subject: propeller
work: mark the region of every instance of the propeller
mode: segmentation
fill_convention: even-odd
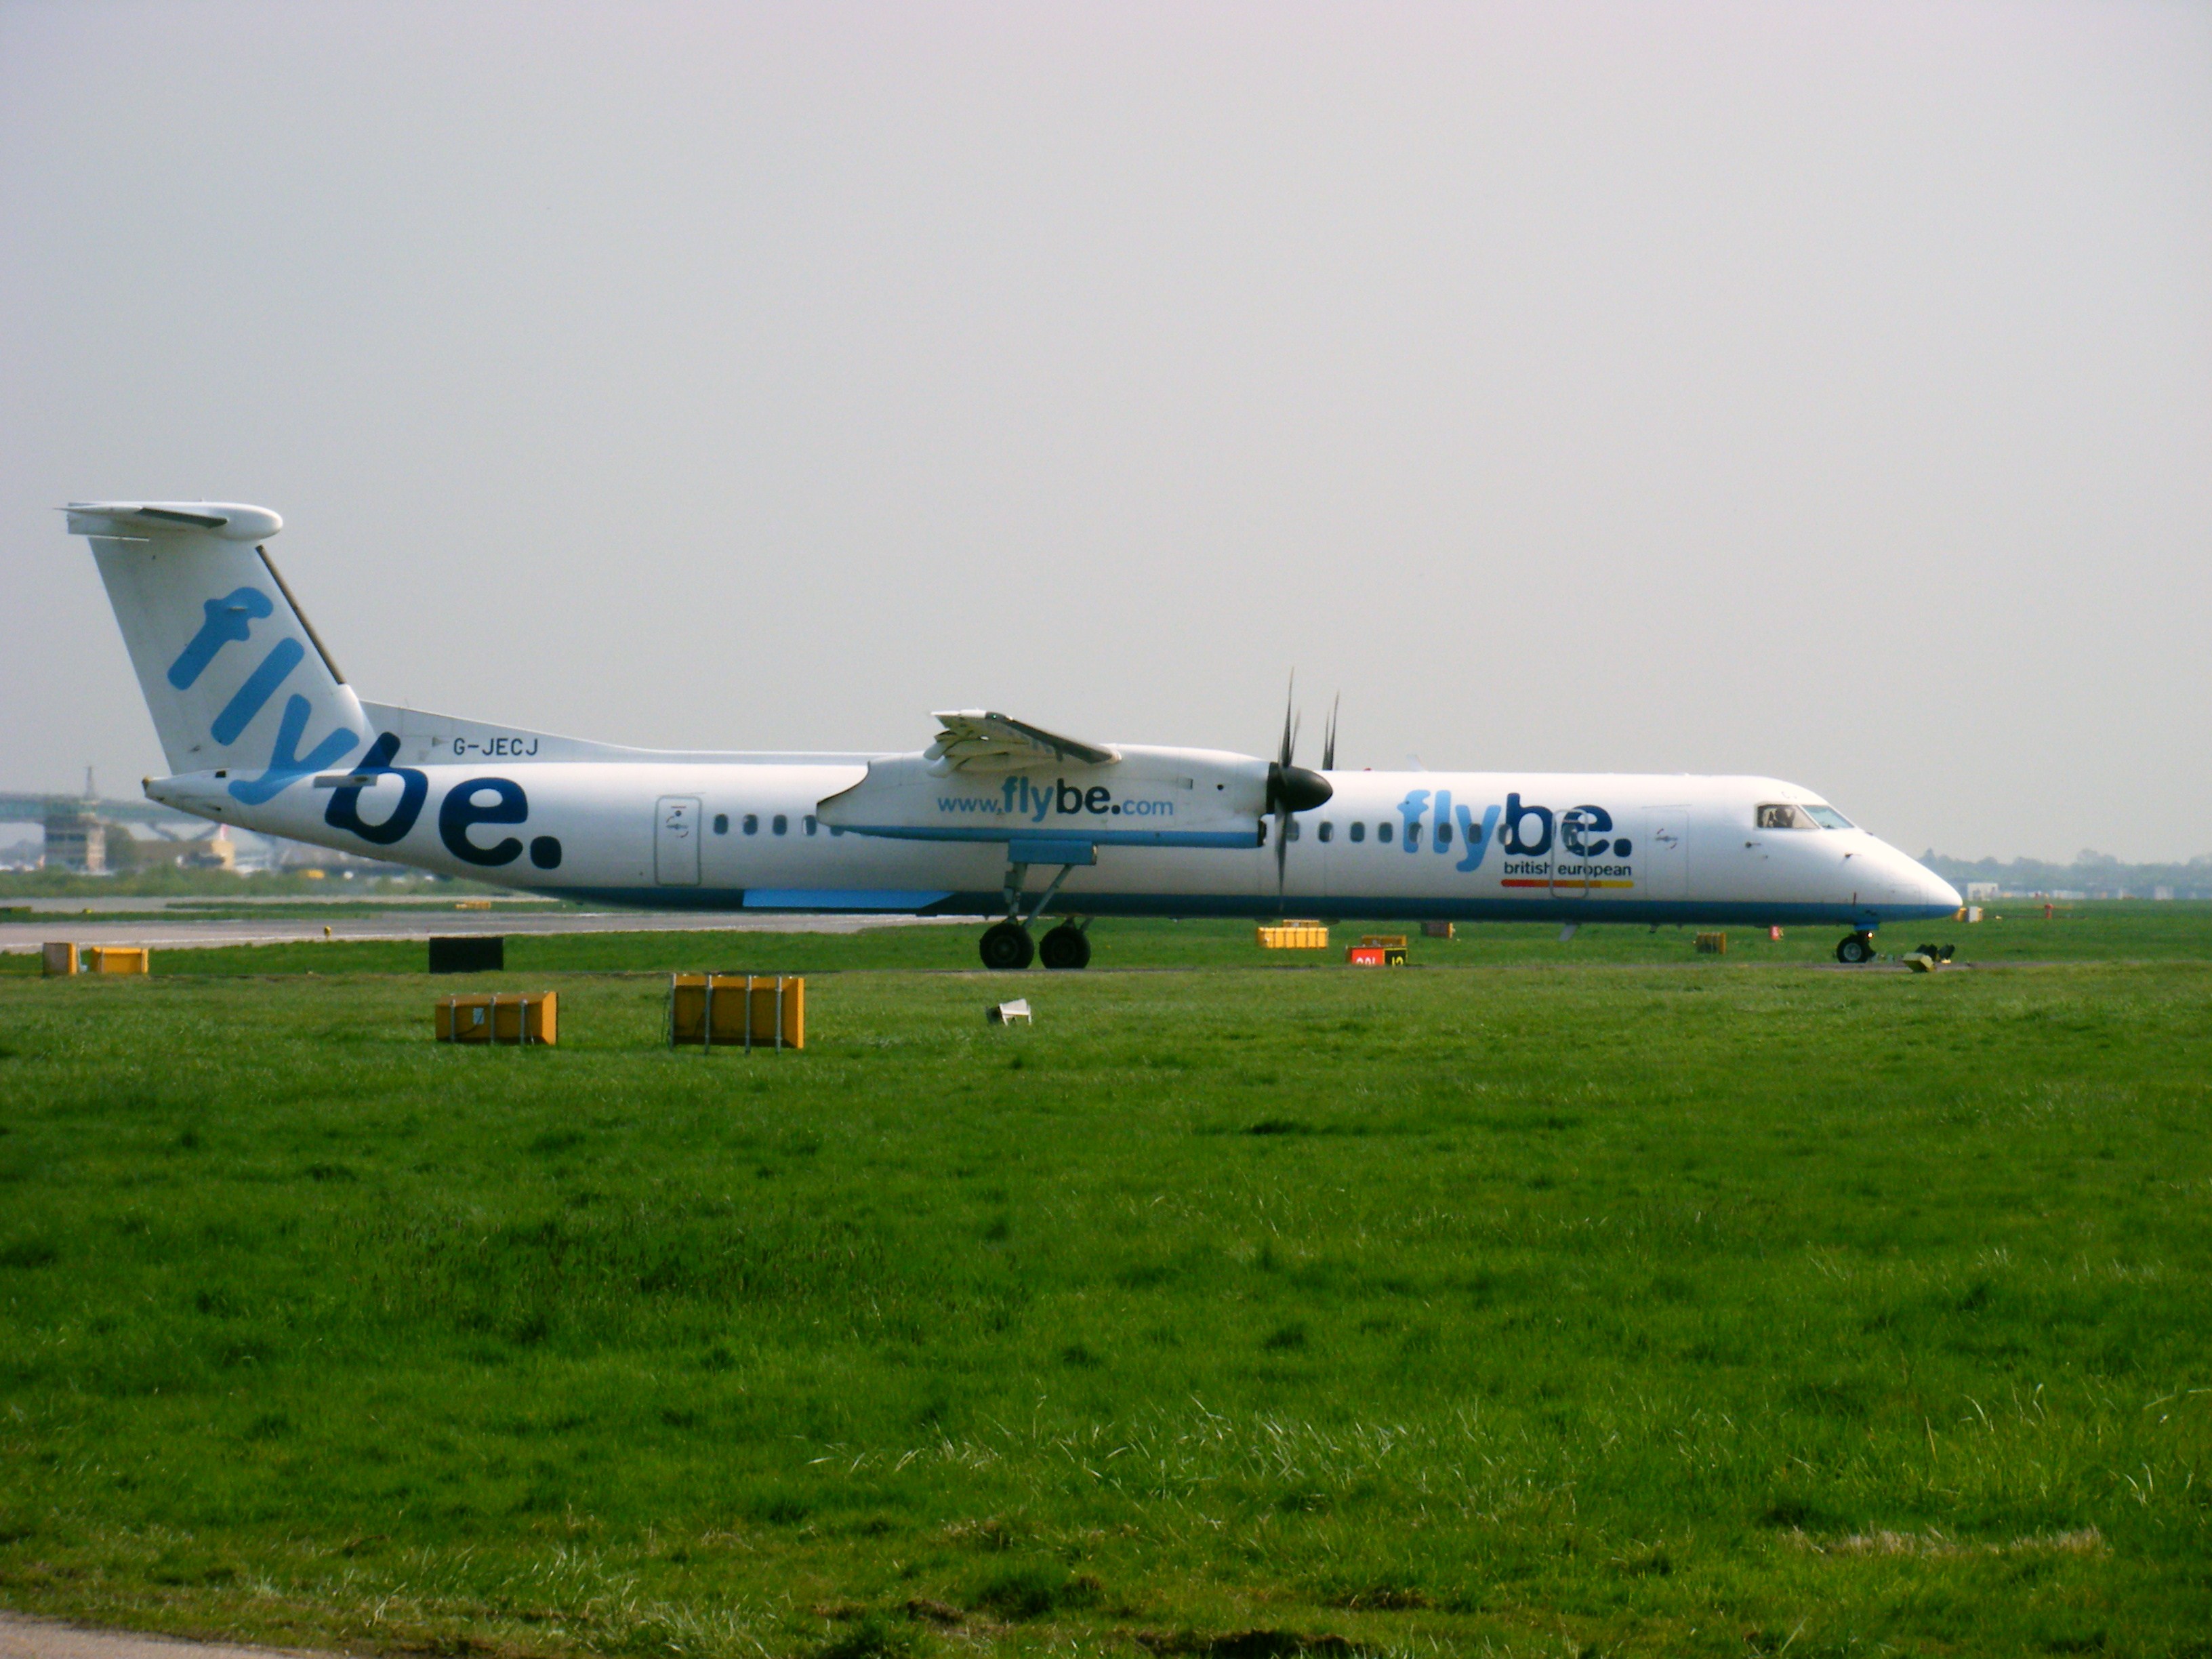
[[[1275,860],[1277,866],[1279,905],[1285,887],[1288,835],[1292,813],[1319,807],[1333,797],[1333,787],[1321,774],[1292,763],[1301,720],[1295,711],[1295,675],[1293,672],[1286,700],[1285,724],[1278,758],[1268,766],[1264,810],[1273,813]],[[1330,729],[1333,746],[1334,714]]]
[[[1333,702],[1324,735],[1324,745],[1321,769],[1323,773],[1334,771],[1339,708],[1340,705],[1340,691]]]

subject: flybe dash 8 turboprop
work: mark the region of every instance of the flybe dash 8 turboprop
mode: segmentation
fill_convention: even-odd
[[[1798,786],[1758,776],[1337,771],[1333,730],[1319,771],[1295,765],[1289,720],[1276,756],[1076,740],[990,711],[939,713],[936,740],[918,753],[672,752],[617,746],[366,702],[345,679],[265,551],[282,520],[264,508],[220,502],[71,503],[68,528],[88,538],[171,769],[145,793],[177,810],[272,835],[566,899],[644,907],[993,917],[980,945],[989,968],[1085,966],[1090,919],[1106,916],[1369,915],[1441,920],[1840,926],[1839,960],[1866,962],[1879,925],[1950,915],[1961,901],[1948,884]],[[1062,919],[1034,946],[1031,928],[1053,909]]]

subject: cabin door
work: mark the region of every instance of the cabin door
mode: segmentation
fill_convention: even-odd
[[[655,878],[659,885],[699,885],[701,800],[696,798],[662,798],[658,801],[654,848]]]
[[[1664,805],[1644,809],[1639,816],[1641,832],[1632,854],[1637,885],[1632,893],[1638,898],[1653,901],[1679,901],[1686,897],[1686,845],[1689,814],[1686,805]]]

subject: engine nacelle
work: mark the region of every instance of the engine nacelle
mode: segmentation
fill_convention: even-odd
[[[1097,765],[1072,761],[979,772],[950,771],[922,753],[875,760],[860,782],[818,803],[820,822],[848,832],[908,839],[1065,844],[1249,848],[1257,845],[1267,799],[1269,764],[1261,759],[1221,751],[1120,746],[1114,759]]]

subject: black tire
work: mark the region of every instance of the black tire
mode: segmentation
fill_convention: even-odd
[[[1836,956],[1838,962],[1849,965],[1859,965],[1871,961],[1875,955],[1874,941],[1870,936],[1863,933],[1854,933],[1841,940],[1836,948]]]
[[[1086,933],[1072,924],[1062,924],[1047,933],[1039,945],[1039,958],[1045,969],[1071,970],[1086,968],[1091,954]]]
[[[995,970],[1019,970],[1029,967],[1035,955],[1035,944],[1027,930],[1013,921],[1002,921],[988,929],[980,942],[980,951],[985,968]]]

